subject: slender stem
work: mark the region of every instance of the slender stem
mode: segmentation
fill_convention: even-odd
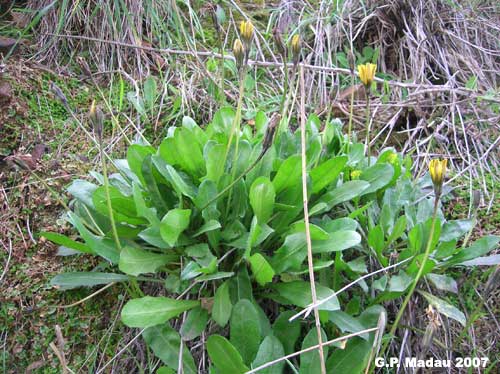
[[[109,182],[107,174],[107,168],[106,161],[103,154],[103,148],[102,139],[99,139],[99,150],[102,167],[103,173],[105,193],[106,193],[106,199],[109,217],[112,229],[112,231],[115,243],[118,250],[121,251],[121,246],[116,226],[114,218],[112,206],[111,201],[109,186]]]
[[[309,223],[308,201],[307,184],[307,173],[306,169],[307,165],[306,158],[306,128],[305,105],[304,69],[301,65],[300,70],[300,82],[301,92],[300,109],[301,119],[300,123],[301,127],[301,143],[302,177],[303,204],[307,251],[309,275],[312,299],[313,304],[317,304],[317,299],[313,264],[312,247]],[[324,353],[322,339],[322,332],[318,309],[317,306],[314,310],[315,321],[317,332],[318,346],[319,344],[318,350],[321,367],[321,373],[326,374],[326,368],[324,358]]]
[[[379,356],[382,356],[386,349],[390,341],[394,335],[398,327],[401,318],[411,298],[420,279],[422,275],[431,250],[437,216],[437,211],[439,199],[439,196],[436,196],[434,204],[434,208],[432,222],[429,237],[423,259],[418,272],[404,300],[402,305],[399,310],[395,320],[389,333],[391,339],[387,340],[381,350]]]
[[[238,159],[239,139],[239,135],[241,118],[242,104],[244,92],[244,86],[245,68],[243,67],[240,76],[240,80],[239,95],[236,114],[235,115],[231,132],[230,136],[226,150],[224,160],[224,165],[225,165],[232,141],[233,136],[236,134],[235,145],[235,149],[232,163],[231,168],[232,168],[230,185],[232,185],[236,175],[236,164]],[[226,218],[228,214],[231,206],[232,189],[230,189],[228,199],[226,206]]]
[[[226,164],[227,158],[232,142],[238,124],[240,120],[242,104],[244,91],[244,72],[242,71],[239,76],[239,82],[240,80],[239,89],[239,95],[237,104],[237,108],[235,116],[233,120],[231,131],[224,156],[223,163],[224,166]]]
[[[288,92],[288,79],[289,79],[288,75],[289,75],[288,71],[288,67],[285,63],[284,66],[284,80],[283,91],[280,106],[280,113],[283,113],[284,108]]]
[[[370,166],[371,160],[371,155],[370,134],[370,127],[371,123],[370,118],[370,93],[371,92],[367,91],[366,106],[366,127],[365,125],[366,131],[366,138],[367,150],[368,166]]]
[[[352,127],[353,117],[354,96],[354,94],[355,76],[353,72],[351,75],[351,85],[350,106],[349,118],[348,127],[348,134],[346,151],[347,155],[349,152],[351,140]]]
[[[224,86],[225,78],[225,70],[224,47],[222,37],[223,36],[219,34],[220,53],[222,57],[220,60],[220,68],[221,72],[220,81],[220,105],[223,106],[225,102]]]

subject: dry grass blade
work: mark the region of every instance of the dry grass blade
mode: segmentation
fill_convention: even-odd
[[[315,281],[311,237],[309,224],[309,220],[307,184],[307,177],[306,144],[306,125],[305,102],[305,93],[304,70],[302,66],[300,66],[300,108],[301,148],[302,176],[303,207],[307,248],[308,267],[311,289],[312,300],[313,304],[317,304],[317,299]],[[314,308],[315,321],[317,332],[319,358],[320,360],[322,374],[326,374],[325,360],[322,342],[322,334],[318,308]]]

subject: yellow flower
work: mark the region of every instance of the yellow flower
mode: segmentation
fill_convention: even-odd
[[[241,38],[246,47],[249,48],[253,38],[254,28],[254,27],[250,20],[246,20],[248,21],[242,21],[240,24],[240,32]]]
[[[432,159],[429,164],[429,169],[432,181],[434,185],[435,193],[438,197],[441,193],[441,189],[442,187],[447,166],[447,159],[440,160],[438,159]]]
[[[296,34],[292,37],[291,44],[291,48],[293,63],[296,64],[299,62],[301,46],[300,34]]]
[[[374,79],[376,70],[377,69],[377,65],[371,63],[367,63],[363,65],[358,65],[358,71],[360,79],[365,86],[367,87],[371,86],[372,83]]]
[[[236,61],[236,65],[239,70],[244,64],[245,56],[245,50],[243,45],[240,39],[236,39],[234,42],[233,47],[233,53],[235,57]]]
[[[352,180],[359,179],[359,178],[362,173],[362,171],[360,170],[353,170],[350,175]]]
[[[391,153],[388,157],[388,161],[389,163],[394,165],[395,164],[398,162],[398,157],[396,153]]]

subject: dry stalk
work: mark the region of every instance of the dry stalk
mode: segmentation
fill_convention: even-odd
[[[306,125],[305,102],[305,93],[304,70],[301,64],[300,66],[300,108],[301,146],[302,176],[302,183],[304,215],[305,229],[307,248],[308,265],[310,282],[312,299],[313,304],[317,304],[317,299],[313,263],[312,245],[310,233],[308,205],[307,180],[306,146]],[[322,342],[322,332],[318,309],[317,306],[314,310],[315,322],[317,331],[318,345],[318,350],[322,374],[326,374],[325,360]]]

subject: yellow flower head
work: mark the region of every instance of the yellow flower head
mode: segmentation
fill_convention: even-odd
[[[432,181],[434,185],[435,193],[437,196],[440,195],[446,171],[447,165],[447,159],[440,160],[438,159],[432,159],[429,164],[429,169]]]
[[[367,87],[371,86],[372,83],[374,79],[376,70],[377,69],[377,65],[371,63],[367,63],[363,65],[358,65],[358,71],[360,79],[365,86]]]
[[[360,175],[361,177],[362,171],[360,170],[354,170],[352,171],[351,171],[350,175],[352,180],[359,179]]]
[[[239,70],[244,64],[245,56],[245,49],[240,39],[236,39],[234,42],[233,47],[233,53],[235,57],[236,61],[236,65]]]
[[[242,21],[240,24],[240,32],[241,38],[243,42],[246,46],[248,48],[252,42],[254,30],[254,26],[250,20],[246,20],[248,21]]]
[[[300,58],[301,44],[300,36],[299,34],[295,34],[292,38],[291,43],[291,48],[293,63],[296,64],[298,63]]]

